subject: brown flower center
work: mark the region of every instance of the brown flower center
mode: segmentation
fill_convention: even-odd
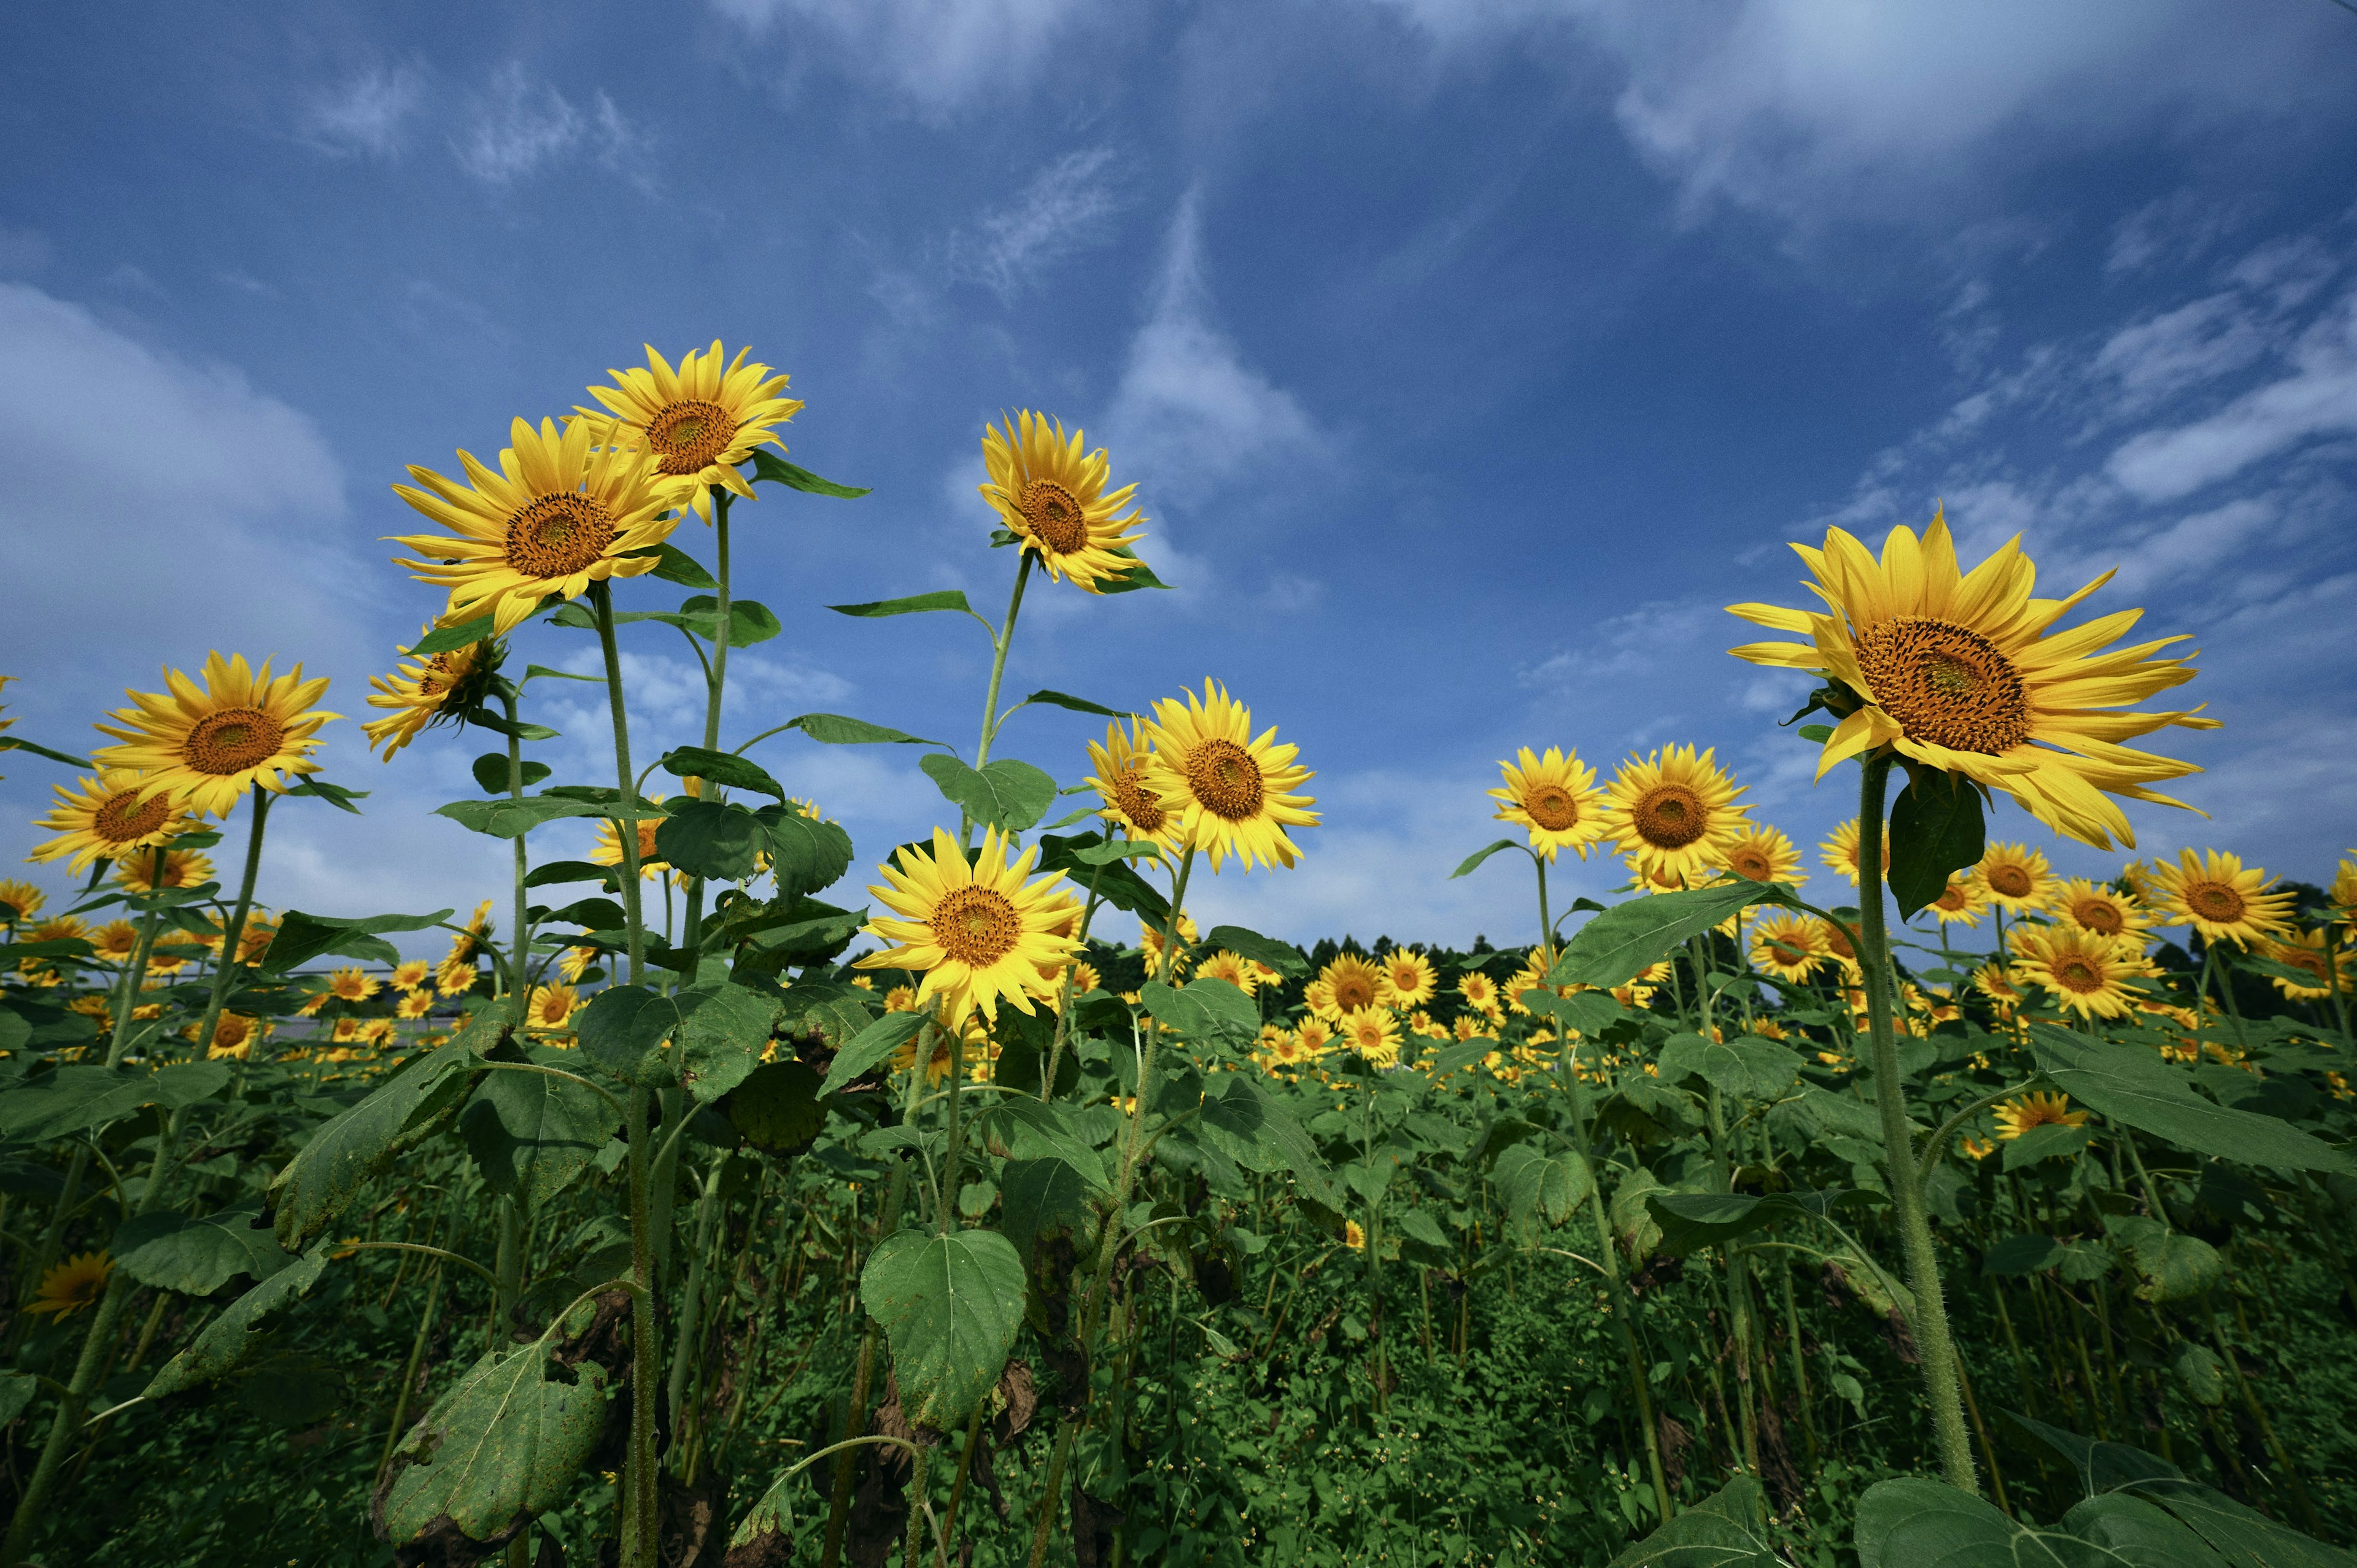
[[[196,771],[218,777],[234,775],[263,763],[277,754],[285,736],[282,725],[264,711],[252,708],[230,708],[207,714],[193,725],[182,747],[183,759]]]
[[[156,832],[169,817],[170,806],[167,798],[160,793],[141,803],[135,789],[120,791],[109,798],[92,815],[91,832],[110,845],[130,843]]]
[[[694,475],[721,459],[733,440],[738,425],[725,409],[707,402],[685,400],[664,406],[648,424],[648,442],[660,456],[659,471],[667,476]]]
[[[2009,660],[1984,636],[1951,622],[1902,616],[1870,628],[1857,639],[1857,663],[1877,703],[1899,722],[1910,738],[1962,751],[1997,756],[2024,743],[2031,734],[2029,709],[2022,681]]]
[[[2222,883],[2203,882],[2190,885],[2185,892],[2185,902],[2192,912],[2210,921],[2221,924],[2229,924],[2241,920],[2246,910],[2245,901],[2236,890]]]
[[[1021,918],[1011,901],[994,889],[971,885],[952,889],[937,903],[929,924],[948,958],[975,969],[986,969],[1014,950],[1022,933]]]
[[[1633,826],[1642,841],[1659,850],[1683,849],[1702,837],[1708,825],[1709,809],[1695,792],[1683,785],[1664,784],[1655,787],[1637,802],[1631,814]]]
[[[1204,807],[1228,822],[1243,822],[1256,816],[1264,804],[1265,791],[1261,768],[1243,747],[1225,738],[1214,738],[1196,746],[1187,757],[1186,772],[1192,793]]]
[[[1989,868],[1986,874],[1986,880],[1993,890],[2007,897],[2027,898],[2032,894],[2034,886],[2028,869],[2016,865],[2007,864]]]
[[[1069,489],[1052,480],[1034,479],[1026,486],[1019,505],[1032,536],[1051,553],[1060,555],[1078,552],[1087,542],[1087,520],[1084,509]]]
[[[2320,954],[2299,948],[2288,948],[2282,950],[2280,957],[2282,961],[2310,974],[2320,982],[2327,979],[2323,959]]]
[[[1960,885],[1952,881],[1935,901],[1937,907],[1944,911],[1956,912],[1964,908],[1967,902],[1966,890]]]
[[[2072,956],[2054,966],[2052,972],[2062,985],[2072,992],[2084,994],[2099,992],[2104,988],[2104,977],[2089,960]]]
[[[1556,783],[1541,783],[1529,789],[1523,801],[1523,811],[1540,827],[1550,832],[1562,832],[1574,826],[1581,820],[1578,803],[1574,795]]]
[[[1730,857],[1727,869],[1747,879],[1758,882],[1766,882],[1771,879],[1773,865],[1768,854],[1756,846],[1746,845],[1738,848]]]
[[[1117,771],[1108,782],[1113,802],[1137,832],[1149,834],[1161,831],[1168,814],[1158,796],[1143,785],[1143,765],[1133,764]]]
[[[613,513],[603,502],[584,493],[566,492],[540,496],[514,514],[507,523],[505,553],[510,567],[527,578],[552,579],[572,576],[602,558],[617,535]]]
[[[1338,977],[1333,983],[1334,1002],[1339,1010],[1349,1013],[1372,1005],[1375,999],[1376,987],[1372,978],[1354,972]]]
[[[1768,944],[1770,953],[1775,961],[1790,967],[1797,967],[1808,961],[1809,955],[1804,949],[1780,939],[1771,939]]]
[[[1856,961],[1856,950],[1851,940],[1851,933],[1838,923],[1824,924],[1824,931],[1831,950],[1842,960]]]
[[[2115,937],[2124,934],[2126,926],[2124,913],[2118,906],[2107,900],[2089,897],[2075,904],[2072,912],[2073,920],[2083,929],[2102,934]]]

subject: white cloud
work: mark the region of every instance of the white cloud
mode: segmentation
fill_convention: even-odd
[[[714,0],[715,8],[758,38],[783,33],[798,43],[822,36],[845,71],[884,81],[926,114],[941,115],[979,99],[1028,89],[1084,7],[1078,0]]]
[[[489,184],[505,185],[586,149],[601,164],[645,191],[654,187],[645,133],[625,115],[604,91],[596,92],[587,112],[577,107],[553,84],[533,79],[518,60],[500,67],[470,105],[461,134],[451,143],[454,156],[468,173]]]
[[[1071,152],[1040,172],[1013,202],[983,217],[975,233],[953,234],[949,250],[952,271],[981,281],[1007,301],[1025,291],[1045,269],[1073,252],[1103,242],[1108,237],[1109,220],[1123,204],[1111,173],[1116,156],[1109,146]]]
[[[371,66],[335,86],[307,93],[296,119],[296,134],[314,145],[339,156],[364,156],[384,158],[397,157],[405,144],[408,124],[423,106],[426,92],[425,73],[413,66]]]

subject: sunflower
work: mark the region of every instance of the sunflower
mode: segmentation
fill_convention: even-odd
[[[1025,883],[1038,854],[1037,846],[1010,860],[1011,844],[986,828],[978,858],[971,866],[952,834],[936,827],[930,856],[922,846],[904,846],[881,870],[886,883],[869,890],[900,918],[878,918],[863,929],[866,934],[899,945],[862,957],[856,967],[921,971],[918,1002],[942,997],[944,1024],[955,1027],[976,1007],[994,1023],[1001,999],[1031,1015],[1033,997],[1047,998],[1055,989],[1039,978],[1042,966],[1060,966],[1074,951],[1073,939],[1053,932],[1065,914],[1061,871]]]
[[[110,1254],[103,1250],[74,1256],[45,1272],[37,1293],[26,1310],[49,1315],[54,1322],[97,1303],[102,1295],[114,1265]]]
[[[361,1037],[361,1020],[356,1017],[345,1016],[334,1020],[330,1030],[329,1038],[332,1043],[342,1044],[357,1043]]]
[[[1857,950],[1863,939],[1857,926],[1846,922],[1817,920],[1815,924],[1822,949],[1834,959],[1851,983],[1857,983],[1863,972],[1857,961]]]
[[[2020,843],[1988,843],[1976,869],[1979,878],[1993,902],[2009,912],[2046,913],[2060,885],[2045,854]]]
[[[88,924],[77,917],[68,914],[36,922],[25,935],[26,941],[34,942],[75,940],[88,940],[91,933]]]
[[[1854,816],[1838,824],[1830,837],[1820,844],[1822,863],[1845,875],[1855,886],[1860,883],[1860,822]],[[1882,868],[1887,875],[1889,863],[1889,843],[1886,833],[1881,853]]]
[[[1962,1152],[1976,1161],[1985,1159],[1996,1150],[1996,1144],[1969,1135],[1965,1135],[1961,1139],[1959,1146]]]
[[[1232,950],[1222,950],[1202,960],[1197,970],[1198,977],[1225,980],[1249,996],[1254,994],[1259,985],[1259,979],[1249,961]]]
[[[2344,858],[2337,868],[2330,894],[2330,904],[2341,914],[2343,923],[2357,929],[2357,858]]]
[[[1501,1006],[1497,983],[1485,973],[1478,970],[1466,972],[1459,979],[1455,988],[1466,1006],[1485,1015],[1495,1015]]]
[[[114,865],[113,879],[130,892],[144,895],[151,893],[159,886],[167,889],[197,886],[214,879],[214,865],[202,851],[167,850],[160,879],[156,876],[153,854],[135,854]]]
[[[1297,746],[1276,744],[1274,726],[1254,738],[1249,710],[1207,678],[1203,697],[1157,702],[1154,721],[1142,726],[1152,744],[1146,772],[1147,785],[1178,813],[1179,842],[1206,853],[1215,872],[1231,854],[1248,870],[1254,863],[1292,866],[1298,853],[1285,828],[1316,824],[1318,815],[1307,810],[1314,798],[1294,792],[1314,775],[1296,763]]]
[[[1501,803],[1492,816],[1527,828],[1531,851],[1553,862],[1562,849],[1574,849],[1585,859],[1589,845],[1604,835],[1603,807],[1606,791],[1595,786],[1595,771],[1582,763],[1577,754],[1550,746],[1542,758],[1526,746],[1519,749],[1516,762],[1500,761],[1505,788],[1488,790],[1488,795]]]
[[[1148,978],[1162,974],[1165,933],[1162,926],[1141,919],[1140,944]],[[1199,940],[1198,929],[1192,918],[1182,913],[1178,917],[1178,932],[1180,949],[1175,962],[1175,973],[1183,976],[1191,964],[1190,951]]]
[[[354,1004],[366,1001],[382,989],[382,983],[358,967],[342,967],[332,971],[328,978],[328,990],[339,1000]]]
[[[362,727],[371,751],[381,746],[386,762],[439,718],[455,718],[479,695],[499,660],[500,645],[494,639],[484,639],[455,650],[434,653],[416,663],[398,663],[391,674],[370,678],[375,692],[365,700],[371,707],[389,710],[388,716],[365,722]],[[435,629],[430,620],[422,628],[421,639]],[[403,660],[412,657],[409,648],[396,650]]]
[[[117,919],[99,928],[91,937],[95,958],[118,963],[127,962],[136,950],[137,928],[127,919]]]
[[[737,467],[762,444],[788,450],[773,430],[804,406],[802,401],[780,395],[791,379],[762,363],[745,364],[749,347],[724,364],[723,344],[716,338],[706,351],[683,354],[676,371],[648,344],[648,366],[608,371],[619,385],[589,387],[587,392],[603,406],[603,413],[576,406],[576,412],[606,440],[630,450],[643,449],[655,455],[657,473],[667,480],[693,482],[694,489],[690,503],[707,522],[713,515],[709,487],[718,485],[747,499],[754,494]]]
[[[1808,882],[1797,847],[1781,830],[1767,824],[1749,825],[1728,845],[1723,869],[1752,882],[1781,883],[1796,888]]]
[[[671,509],[691,503],[694,481],[663,476],[653,456],[600,442],[597,420],[576,419],[561,435],[553,420],[544,419],[538,431],[518,417],[496,473],[462,450],[458,455],[470,484],[461,485],[428,468],[409,467],[419,488],[393,487],[405,501],[454,533],[393,537],[430,560],[394,560],[422,580],[450,592],[441,625],[457,625],[490,613],[495,634],[503,636],[531,616],[546,596],[578,597],[592,582],[645,575],[660,563],[651,548],[665,542],[679,520]]]
[[[259,1017],[225,1011],[216,1021],[213,1036],[207,1048],[207,1058],[245,1058],[250,1055],[253,1045],[268,1033],[268,1026]],[[183,1037],[194,1041],[198,1026],[192,1023],[182,1031]]]
[[[1289,1072],[1307,1065],[1315,1059],[1317,1051],[1306,1045],[1301,1036],[1296,1032],[1280,1028],[1275,1031],[1267,1045],[1267,1061],[1272,1069],[1282,1068]]]
[[[2072,878],[2051,896],[2050,907],[2060,922],[2105,936],[2136,940],[2140,950],[2156,920],[2135,895],[2117,891],[2084,878]]]
[[[1335,1036],[1340,1047],[1358,1053],[1372,1067],[1382,1070],[1396,1064],[1399,1057],[1399,1039],[1395,1019],[1388,1009],[1372,1005],[1348,1012],[1341,1017]]]
[[[463,956],[454,954],[438,966],[436,978],[436,988],[443,998],[452,998],[463,995],[471,991],[479,978],[475,957],[471,950]]]
[[[527,1014],[529,1027],[552,1031],[564,1031],[581,1004],[577,990],[570,985],[543,986],[533,989]]]
[[[1751,927],[1749,954],[1753,966],[1790,983],[1806,980],[1829,953],[1819,921],[1778,909],[1763,916]]]
[[[1437,991],[1437,974],[1432,962],[1422,954],[1405,950],[1395,950],[1382,959],[1378,1000],[1385,1006],[1403,1009],[1417,1008],[1430,1000]]]
[[[425,960],[412,960],[400,963],[391,973],[391,985],[405,993],[414,992],[425,985],[431,972],[431,965]]]
[[[2326,930],[2322,927],[2312,930],[2292,932],[2287,939],[2263,942],[2260,951],[2277,963],[2312,977],[2313,984],[2304,984],[2278,976],[2270,977],[2277,990],[2290,1000],[2315,1001],[2331,997],[2335,990],[2333,971],[2338,971],[2338,991],[2345,996],[2352,990],[2352,969],[2347,950],[2336,950],[2331,956],[2332,969],[2327,969]]]
[[[1100,814],[1104,821],[1120,826],[1130,838],[1153,842],[1171,851],[1180,847],[1178,815],[1146,782],[1151,746],[1142,724],[1128,733],[1117,721],[1108,725],[1103,746],[1092,740],[1086,745],[1094,771],[1083,782],[1097,790],[1104,803]]]
[[[1325,1019],[1313,1015],[1302,1019],[1296,1033],[1296,1037],[1306,1056],[1313,1058],[1322,1055],[1332,1047],[1335,1036],[1333,1028]]]
[[[945,1003],[935,1019],[938,1027],[924,1031],[898,1047],[890,1061],[893,1071],[908,1071],[916,1065],[920,1040],[926,1045],[925,1075],[928,1087],[944,1081],[961,1057],[969,1065],[986,1058],[990,1040],[980,1015],[968,1011],[961,1021],[953,1024],[948,1016],[949,1009]]]
[[[1469,1041],[1480,1035],[1484,1015],[1469,1011],[1459,1013],[1454,1020],[1450,1029],[1454,1038],[1460,1042]]]
[[[2159,910],[2193,926],[2206,942],[2232,941],[2247,948],[2265,938],[2288,932],[2295,895],[2288,890],[2268,892],[2270,883],[2262,868],[2244,868],[2232,853],[2209,851],[2199,856],[2190,849],[2184,849],[2176,866],[2158,862],[2154,875]]]
[[[1135,495],[1135,485],[1106,495],[1109,464],[1103,448],[1085,455],[1082,434],[1076,428],[1068,440],[1060,424],[1027,410],[1009,422],[1006,432],[987,425],[982,445],[990,482],[979,488],[1008,528],[1052,576],[1097,594],[1105,581],[1123,578],[1138,564],[1130,546],[1144,535],[1122,531],[1146,520],[1133,506],[1126,515],[1117,515]]]
[[[2153,972],[2135,940],[2110,937],[2072,926],[2053,927],[2040,953],[2018,966],[2018,976],[2052,993],[2058,1004],[2083,1017],[2122,1018],[2133,1015],[2138,998],[2130,983]]]
[[[268,950],[278,932],[280,922],[267,911],[259,908],[250,910],[245,924],[240,932],[238,962],[249,966],[258,965]]]
[[[0,880],[0,920],[11,925],[19,924],[32,918],[46,905],[46,893],[35,885],[22,880]]]
[[[918,1010],[918,993],[915,987],[904,984],[891,986],[884,998],[884,1011],[888,1014],[914,1012]]]
[[[1812,570],[1823,613],[1754,603],[1728,607],[1739,618],[1807,639],[1749,644],[1731,651],[1747,661],[1826,673],[1857,698],[1821,751],[1817,777],[1845,758],[1888,744],[1910,760],[2007,791],[2048,826],[2102,849],[2135,842],[2126,817],[2110,796],[2179,805],[2147,786],[2199,770],[2192,766],[2120,745],[2165,726],[2216,728],[2195,712],[2116,712],[2193,678],[2184,660],[2149,657],[2181,637],[2105,651],[2142,614],[2122,611],[2047,637],[2048,629],[2110,579],[2109,573],[2060,601],[2031,597],[2037,570],[2013,540],[1965,575],[1942,513],[1921,540],[1907,527],[1891,530],[1878,563],[1859,541],[1838,528],[1828,532],[1823,550],[1793,546]]]
[[[1672,876],[1697,883],[1726,864],[1730,848],[1749,825],[1734,799],[1745,790],[1716,766],[1713,749],[1696,753],[1694,747],[1671,746],[1641,759],[1632,755],[1611,781],[1604,829],[1643,877]]]
[[[59,834],[36,847],[27,858],[45,863],[70,855],[69,874],[78,875],[95,860],[153,859],[134,853],[158,846],[199,824],[161,795],[141,800],[142,772],[126,768],[102,768],[96,778],[80,777],[74,788],[53,784],[56,805],[37,825]]]
[[[1343,952],[1324,966],[1306,992],[1305,1000],[1308,1001],[1313,1015],[1331,1024],[1340,1023],[1347,1015],[1379,1004],[1384,982],[1383,971],[1356,953]]]
[[[660,857],[654,843],[662,818],[641,819],[635,823],[640,881],[658,880],[670,863]],[[609,818],[599,818],[597,824],[597,841],[589,854],[590,861],[600,865],[619,866],[623,862],[623,842],[620,835],[620,824]],[[660,794],[643,797],[649,804],[658,804],[666,797]]]
[[[2069,1101],[2067,1094],[2031,1092],[2018,1100],[2003,1103],[1996,1109],[1996,1137],[2001,1140],[2015,1140],[2034,1129],[2044,1125],[2083,1126],[2088,1119],[2087,1112],[2068,1110]]]
[[[393,1038],[396,1025],[390,1017],[375,1017],[361,1022],[357,1036],[361,1043],[381,1047]]]
[[[1975,928],[1988,910],[1990,902],[1986,890],[1977,876],[1952,875],[1941,895],[1925,907],[1943,928],[1952,923]]]
[[[1077,961],[1071,967],[1071,984],[1073,993],[1077,995],[1103,989],[1103,982],[1099,972],[1086,961]]]
[[[586,972],[598,961],[601,950],[596,947],[575,946],[566,948],[557,958],[557,967],[562,977],[568,983],[578,983]]]
[[[431,989],[420,988],[405,993],[395,1005],[395,1017],[405,1020],[415,1020],[429,1016],[433,1010],[436,998]]]
[[[1342,1238],[1345,1245],[1352,1251],[1363,1251],[1366,1245],[1366,1233],[1360,1222],[1354,1219],[1346,1219]]]

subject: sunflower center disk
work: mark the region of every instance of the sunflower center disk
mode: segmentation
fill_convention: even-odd
[[[1964,889],[1952,883],[1935,901],[1938,908],[1950,911],[1961,910],[1966,903],[1966,895]]]
[[[1244,748],[1227,739],[1211,739],[1196,747],[1187,758],[1187,773],[1192,793],[1208,809],[1227,822],[1243,822],[1259,813],[1265,795],[1260,768]]]
[[[1525,813],[1543,829],[1558,832],[1571,828],[1580,820],[1577,801],[1560,786],[1540,785],[1530,791],[1524,801]]]
[[[2028,873],[2020,867],[2007,865],[1996,866],[1988,871],[1986,878],[1990,886],[1996,891],[2007,897],[2019,898],[2029,897],[2032,891],[2031,880]]]
[[[1026,487],[1020,506],[1033,536],[1054,554],[1068,554],[1081,550],[1087,539],[1086,512],[1071,490],[1050,480],[1033,480]]]
[[[284,728],[265,713],[253,708],[233,708],[210,713],[193,725],[182,748],[184,759],[196,771],[215,776],[231,776],[256,766],[277,754],[284,739]]]
[[[948,958],[974,969],[986,969],[1014,950],[1022,933],[1021,919],[1012,903],[996,890],[970,886],[951,890],[938,902],[930,923],[933,933]]]
[[[2117,907],[2099,901],[2090,901],[2078,907],[2073,912],[2073,918],[2083,928],[2104,935],[2117,937],[2125,932],[2126,921]]]
[[[612,512],[602,501],[580,493],[561,493],[540,496],[512,516],[507,525],[506,555],[510,566],[528,578],[562,578],[579,573],[603,557],[617,534]]]
[[[1649,845],[1666,850],[1682,849],[1702,837],[1707,827],[1709,810],[1695,793],[1683,785],[1663,785],[1656,788],[1640,800],[1631,814],[1638,833]]]
[[[1374,998],[1372,983],[1357,977],[1350,977],[1336,982],[1334,988],[1334,998],[1336,1006],[1345,1012],[1354,1011],[1372,1004]]]
[[[2206,918],[2221,923],[2230,923],[2241,919],[2245,910],[2244,900],[2233,889],[2218,884],[2204,884],[2194,886],[2187,895],[2187,902],[2193,910]]]
[[[1161,830],[1167,814],[1159,798],[1142,785],[1142,768],[1133,767],[1118,775],[1113,781],[1114,798],[1135,829],[1149,834]]]
[[[163,825],[171,810],[167,800],[162,795],[154,796],[143,803],[137,801],[135,790],[124,790],[113,795],[94,812],[91,828],[94,835],[110,843],[122,843],[151,834]]]
[[[671,476],[695,474],[721,459],[733,440],[738,425],[724,409],[708,402],[687,400],[667,405],[648,423],[648,442],[660,456],[659,471]]]
[[[1744,878],[1757,882],[1770,881],[1772,868],[1767,856],[1759,850],[1747,848],[1737,852],[1731,858],[1728,869]]]
[[[2057,978],[2072,990],[2083,993],[2093,993],[2103,989],[2103,979],[2086,961],[2072,958],[2054,971]]]
[[[1878,625],[1860,634],[1857,643],[1857,662],[1876,702],[1900,723],[1910,738],[1952,749],[1988,755],[2003,754],[2028,740],[2031,728],[2029,704],[2019,673],[1996,645],[1975,631],[1943,621],[1904,616]]]

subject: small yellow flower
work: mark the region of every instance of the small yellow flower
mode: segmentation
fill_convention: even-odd
[[[2018,1100],[2001,1104],[1996,1112],[1997,1139],[2015,1140],[2039,1126],[2050,1125],[2080,1127],[2089,1119],[2086,1111],[2070,1111],[2067,1094],[2031,1092]]]
[[[1362,1226],[1356,1219],[1346,1219],[1343,1238],[1346,1246],[1352,1251],[1363,1251],[1366,1245],[1366,1233]]]
[[[425,986],[432,972],[432,966],[425,960],[411,960],[399,964],[393,972],[391,982],[395,988],[405,993],[414,993]]]
[[[43,1275],[37,1294],[27,1310],[48,1315],[55,1322],[97,1303],[102,1295],[114,1265],[110,1254],[102,1250],[78,1255],[48,1270]]]
[[[1381,961],[1382,978],[1378,999],[1386,1006],[1402,1009],[1420,1007],[1431,999],[1437,989],[1437,972],[1432,963],[1423,954],[1404,949],[1395,949]]]

